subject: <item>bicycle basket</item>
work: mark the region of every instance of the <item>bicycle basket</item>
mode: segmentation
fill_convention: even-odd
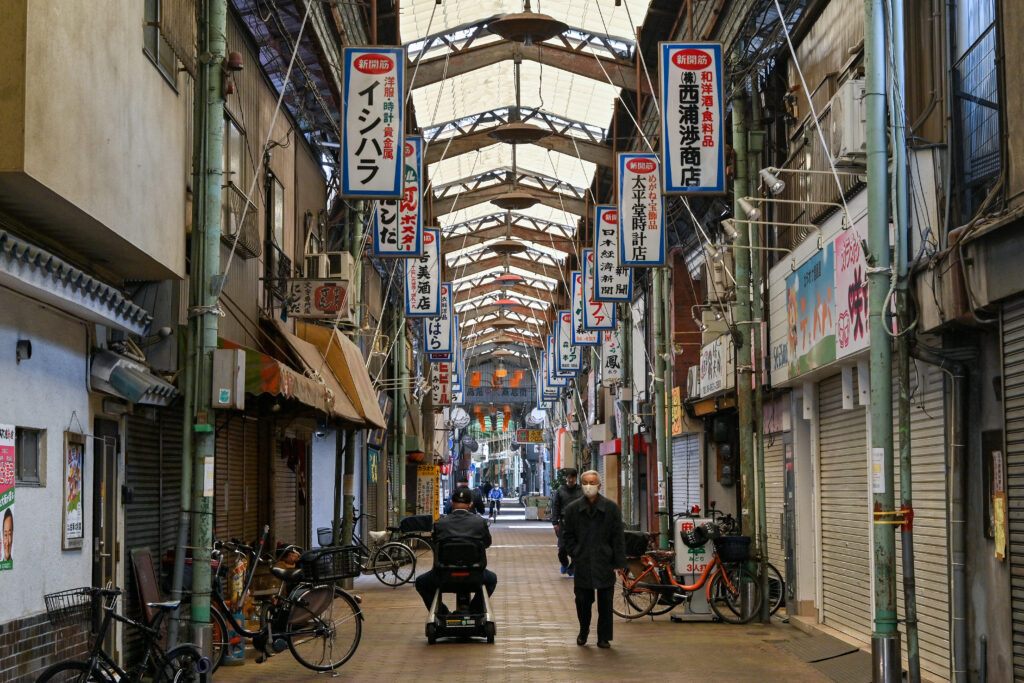
[[[625,543],[625,547],[626,555],[630,557],[637,557],[642,555],[647,551],[649,543],[649,537],[647,533],[636,531],[624,531]]]
[[[304,553],[299,559],[299,565],[302,570],[304,580],[311,582],[323,582],[334,581],[359,576],[361,572],[358,554],[359,546],[336,546],[317,549]]]
[[[704,546],[708,542],[709,538],[707,530],[701,525],[681,533],[681,541],[689,548],[696,548]]]
[[[751,539],[749,536],[723,536],[714,540],[716,550],[720,558],[724,562],[741,562],[749,560]]]
[[[89,587],[82,587],[44,595],[44,600],[49,621],[55,626],[64,626],[79,623],[85,623],[91,620],[92,610],[92,599]]]
[[[409,533],[410,532],[428,532],[432,531],[434,522],[433,515],[429,514],[422,514],[420,515],[411,515],[402,518],[399,523],[399,528],[401,532]]]

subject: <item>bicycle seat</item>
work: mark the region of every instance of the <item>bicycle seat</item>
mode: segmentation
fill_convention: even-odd
[[[674,551],[668,550],[648,550],[645,554],[651,558],[651,560],[657,563],[672,562],[674,561],[675,557]]]
[[[396,533],[400,533],[401,531],[400,527],[396,526],[388,526],[386,530],[392,532]]]
[[[174,610],[178,608],[180,604],[180,601],[166,601],[162,602],[150,602],[146,603],[146,606],[152,609],[170,610]]]
[[[293,583],[299,581],[302,575],[302,568],[294,568],[290,569],[283,567],[272,566],[270,569],[271,574],[276,577],[287,583]]]

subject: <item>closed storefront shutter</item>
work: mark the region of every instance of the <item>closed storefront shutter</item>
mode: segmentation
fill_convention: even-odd
[[[870,502],[867,479],[867,440],[865,408],[856,404],[852,410],[843,410],[841,376],[837,375],[821,382],[818,389],[820,476],[822,622],[864,642],[869,642],[872,629],[871,598],[872,594]],[[854,397],[858,394],[854,372]]]
[[[693,433],[674,437],[672,443],[672,482],[673,512],[678,513],[688,511],[692,505],[701,504],[700,469],[700,439],[699,434]]]
[[[948,679],[950,674],[949,600],[950,592],[947,557],[948,523],[946,481],[946,448],[942,374],[932,366],[911,362],[910,371],[911,420],[910,431],[914,519],[913,528],[920,658],[922,671],[943,680]],[[898,376],[894,368],[894,432],[895,507],[899,507],[900,475],[898,453]],[[905,615],[903,595],[901,535],[897,526],[896,539],[898,613]]]
[[[1013,661],[1015,676],[1024,679],[1024,297],[1003,306],[1002,317],[1003,398],[1006,452],[1006,487],[1008,511],[1008,531],[1013,639]]]
[[[785,550],[783,533],[784,495],[784,447],[782,434],[766,435],[764,447],[765,498],[768,552],[768,559],[785,578]]]
[[[300,543],[296,533],[296,509],[297,505],[296,474],[286,463],[282,456],[274,457],[273,470],[273,490],[275,518],[273,526],[273,535],[276,540],[285,543]]]
[[[259,536],[259,512],[260,508],[259,473],[260,466],[258,424],[256,419],[236,413],[223,413],[218,420],[215,460],[215,505],[214,528],[217,537],[223,539],[237,538],[252,543]]]

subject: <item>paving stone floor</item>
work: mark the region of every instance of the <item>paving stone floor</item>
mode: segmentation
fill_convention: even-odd
[[[442,641],[429,646],[424,636],[425,610],[411,583],[393,590],[370,576],[357,578],[354,592],[362,597],[365,619],[361,643],[353,658],[337,672],[340,679],[358,681],[562,681],[637,681],[655,678],[673,681],[827,681],[820,673],[773,644],[803,636],[795,628],[777,621],[767,626],[758,624],[742,626],[711,623],[671,623],[668,615],[631,621],[616,619],[612,649],[597,649],[595,630],[587,647],[575,646],[577,628],[571,579],[559,574],[556,557],[555,536],[549,523],[505,518],[492,526],[493,544],[488,553],[488,566],[497,573],[499,582],[491,603],[497,615],[496,643]],[[241,667],[221,667],[214,681],[299,681],[324,676],[302,668],[286,650],[262,665],[250,659]]]

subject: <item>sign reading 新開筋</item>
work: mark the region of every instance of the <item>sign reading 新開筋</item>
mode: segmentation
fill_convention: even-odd
[[[574,375],[582,368],[582,356],[578,348],[573,343],[572,337],[574,329],[571,311],[559,311],[557,315],[556,326],[557,333],[556,342],[557,351],[556,356],[556,368],[559,373],[570,373]]]
[[[835,295],[836,317],[836,358],[843,358],[869,346],[868,293],[867,265],[862,246],[862,240],[867,241],[867,219],[866,214],[850,228],[839,233],[835,239]]]
[[[383,200],[376,202],[373,214],[373,242],[375,255],[381,257],[400,257],[419,256],[422,251],[422,188],[421,184],[422,172],[422,138],[418,136],[407,136],[404,143],[404,188],[401,200]]]
[[[834,243],[830,242],[817,252],[786,279],[787,301],[789,377],[794,377],[836,360],[836,317],[834,258]]]
[[[582,296],[584,304],[583,327],[587,330],[610,330],[615,328],[615,303],[597,301],[594,297],[596,276],[595,253],[593,249],[584,249],[583,254],[583,277]]]
[[[658,266],[665,264],[664,199],[661,191],[660,164],[656,154],[619,153],[618,159],[619,266],[631,267]]]
[[[723,111],[722,46],[718,43],[660,43],[660,94],[662,105],[662,144],[664,192],[668,194],[701,193],[723,193],[725,189],[725,173]]]
[[[600,343],[598,331],[588,330],[585,326],[585,314],[587,303],[584,293],[584,284],[583,273],[579,271],[571,272],[571,321],[572,325],[571,340],[572,344],[579,346],[588,345],[592,346]]]
[[[543,430],[539,429],[517,429],[515,436],[515,443],[525,444],[538,443],[543,443]]]
[[[602,340],[601,359],[602,357],[601,371],[602,383],[609,386],[621,380],[622,374],[621,339],[620,341],[618,325],[615,330],[601,332]]]
[[[440,291],[440,314],[435,317],[425,319],[424,324],[425,331],[424,338],[425,350],[428,355],[428,360],[434,360],[433,354],[452,354],[453,329],[452,288],[451,283],[442,283]]]
[[[632,300],[632,269],[619,266],[619,229],[617,207],[608,205],[597,205],[595,209],[595,260],[596,270],[593,297],[595,301],[616,302],[628,302]]]
[[[342,196],[397,200],[402,198],[404,130],[405,49],[400,47],[347,47],[343,49],[342,142]]]
[[[429,364],[431,376],[432,400],[435,406],[451,405],[451,393],[452,363],[443,361]]]
[[[13,536],[13,507],[15,500],[15,485],[16,467],[15,440],[16,430],[15,425],[0,424],[0,530],[6,531],[6,525],[10,525]],[[5,539],[10,535],[5,533],[0,536],[0,570],[13,570],[13,541],[9,548]]]
[[[310,319],[332,319],[340,316],[344,321],[349,319],[348,310],[350,306],[347,300],[348,282],[344,280],[296,279],[288,279],[285,286],[287,292],[284,305],[288,317]]]
[[[571,371],[565,374],[559,373],[558,369],[556,335],[548,335],[547,340],[547,352],[548,384],[553,387],[567,387],[569,384],[569,378],[575,374]],[[556,318],[555,330],[557,334],[558,328],[558,323]]]
[[[436,229],[423,229],[423,252],[421,256],[404,260],[405,280],[405,295],[406,315],[418,317],[437,317],[440,313],[440,291],[441,287],[440,274],[441,270],[439,249],[440,245],[440,231]]]

